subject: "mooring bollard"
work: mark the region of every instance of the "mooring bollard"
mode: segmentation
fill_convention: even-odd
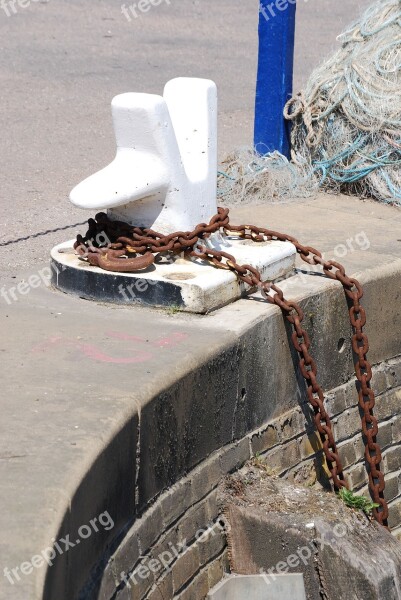
[[[70,201],[81,208],[101,210],[108,209],[109,218],[123,220],[141,227],[148,227],[165,234],[180,230],[192,230],[199,223],[207,221],[216,213],[217,169],[217,86],[210,80],[190,78],[176,78],[166,84],[163,96],[139,93],[127,93],[115,97],[112,102],[112,112],[117,148],[116,157],[109,166],[80,183],[70,194]]]
[[[111,103],[117,149],[116,156],[110,165],[86,179],[72,190],[69,198],[75,205],[85,209],[107,211],[108,218],[113,221],[121,221],[167,235],[173,232],[191,232],[200,223],[207,223],[217,213],[217,93],[215,84],[207,79],[179,78],[166,83],[163,95],[129,93],[116,96]],[[71,241],[53,248],[52,260],[57,269],[53,284],[64,291],[90,299],[128,304],[138,303],[162,306],[175,306],[183,310],[203,313],[233,301],[245,294],[249,286],[239,281],[233,271],[214,268],[209,262],[185,255],[169,254],[169,260],[162,260],[135,273],[105,271],[88,263],[74,252]],[[235,257],[239,264],[247,264],[259,270],[264,281],[278,278],[292,270],[295,260],[295,247],[290,243],[273,240],[253,244],[237,235],[225,235],[215,232],[203,242],[211,250],[223,251]]]

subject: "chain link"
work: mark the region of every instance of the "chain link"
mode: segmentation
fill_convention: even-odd
[[[89,228],[85,237],[78,235],[73,248],[90,263],[109,271],[134,272],[146,268],[155,261],[155,255],[166,252],[181,253],[211,262],[215,267],[233,271],[239,280],[253,288],[258,287],[266,301],[278,306],[292,327],[292,343],[299,356],[299,367],[305,381],[308,400],[313,409],[315,425],[321,439],[323,450],[335,490],[347,487],[342,464],[334,437],[330,417],[325,408],[324,393],[317,379],[317,365],[310,353],[311,341],[303,326],[304,314],[299,304],[285,299],[283,291],[272,282],[264,282],[259,271],[250,265],[239,265],[231,254],[208,247],[207,240],[210,235],[221,230],[226,234],[259,242],[275,240],[291,242],[304,262],[310,265],[320,265],[326,276],[341,283],[347,296],[350,322],[353,331],[352,344],[360,410],[370,491],[372,498],[380,507],[372,511],[376,520],[387,527],[388,507],[384,497],[385,481],[381,470],[382,454],[377,442],[378,422],[373,413],[375,397],[371,384],[372,369],[367,357],[369,342],[363,328],[366,323],[366,314],[360,302],[363,295],[362,286],[357,280],[346,275],[344,267],[337,262],[324,259],[319,251],[310,246],[301,245],[294,237],[271,230],[251,225],[234,226],[229,223],[228,209],[219,208],[217,213],[208,224],[202,222],[191,232],[176,232],[165,236],[150,229],[135,227],[123,222],[110,220],[105,213],[100,213],[88,221]],[[102,246],[94,240],[106,235],[110,243]]]

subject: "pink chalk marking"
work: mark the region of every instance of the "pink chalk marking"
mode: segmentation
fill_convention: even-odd
[[[166,337],[160,338],[149,343],[152,345],[158,347],[163,347],[167,346],[172,347],[180,343],[188,338],[188,334],[180,332],[175,332],[170,335]],[[135,336],[121,332],[116,332],[112,331],[106,333],[107,336],[116,338],[116,339],[137,341],[145,343],[149,341],[145,339]]]
[[[159,339],[154,341],[153,344],[154,345],[158,347],[165,347],[167,346],[172,347],[177,345],[183,341],[188,338],[188,334],[184,333],[176,332],[178,333],[174,333],[170,336]]]
[[[112,357],[104,353],[98,349],[94,346],[89,344],[78,344],[77,347],[90,359],[108,363],[121,364],[131,364],[145,362],[153,358],[152,354],[148,352],[144,351],[136,351],[139,353],[135,356],[127,357],[126,358],[120,357]]]
[[[52,336],[47,339],[33,347],[32,347],[31,351],[35,353],[43,352],[51,349],[54,345],[58,345],[63,343],[63,338],[60,336]]]
[[[83,355],[92,360],[106,363],[119,364],[132,364],[145,362],[153,358],[152,352],[141,349],[134,349],[135,355],[127,357],[114,357],[107,354],[92,344],[83,343],[59,336],[52,336],[30,349],[34,353],[53,351],[53,347],[72,347],[82,352]],[[150,342],[150,346],[158,348],[171,347],[175,346],[188,338],[188,334],[184,333],[176,332],[168,336]],[[141,344],[146,343],[146,339],[121,332],[107,332],[107,337],[118,339],[124,341],[128,341]]]

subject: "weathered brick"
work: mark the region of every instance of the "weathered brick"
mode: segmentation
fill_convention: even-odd
[[[374,370],[372,379],[371,384],[373,390],[376,396],[378,396],[386,392],[388,388],[387,385],[387,379],[386,374],[384,370],[380,369],[381,370]]]
[[[365,454],[365,444],[361,433],[358,433],[353,440],[353,441],[355,452],[356,461],[358,461],[364,458]]]
[[[348,467],[351,465],[355,464],[356,460],[355,444],[353,440],[349,440],[339,445],[338,449],[341,461],[344,468]]]
[[[359,431],[361,426],[360,421],[360,417],[358,407],[348,409],[343,413],[336,417],[332,422],[334,426],[334,433],[335,439],[339,442],[348,438],[352,437]]]
[[[199,549],[197,544],[193,544],[184,554],[182,554],[172,568],[173,578],[173,589],[175,593],[181,589],[199,570],[200,563],[199,556]]]
[[[320,484],[320,485],[326,489],[331,486],[330,481],[331,474],[329,470],[325,456],[323,451],[317,454],[313,459],[317,480]]]
[[[131,575],[129,581],[129,585],[131,586],[130,591],[132,599],[139,600],[145,597],[152,587],[156,580],[156,576],[146,565],[147,561],[144,559],[138,566]]]
[[[115,600],[131,600],[132,596],[131,595],[131,590],[128,588],[126,587],[118,591],[118,593],[114,596]]]
[[[220,456],[220,463],[221,471],[223,475],[227,474],[239,469],[250,458],[250,454],[249,439],[247,438],[242,439],[242,440],[226,449]]]
[[[223,577],[225,573],[229,571],[227,554],[226,552],[216,560],[209,564],[207,569],[208,577],[209,589],[211,589],[220,582]]]
[[[277,430],[274,425],[270,425],[263,431],[261,431],[251,437],[252,452],[254,456],[255,455],[266,451],[273,447],[279,443],[279,439]]]
[[[329,415],[334,416],[339,414],[345,411],[347,407],[345,390],[343,386],[342,386],[327,394],[325,398],[325,407]]]
[[[264,460],[267,466],[276,472],[281,473],[284,471],[293,467],[299,463],[301,459],[299,441],[295,439],[281,446],[275,448],[264,455]]]
[[[400,414],[401,410],[401,390],[391,390],[376,399],[375,414],[379,420],[379,421],[383,420],[388,419],[396,415]]]
[[[121,573],[125,574],[131,571],[139,559],[140,555],[139,542],[137,533],[138,531],[138,521],[143,521],[140,518],[135,524],[117,550],[113,558],[113,570],[121,582]]]
[[[369,485],[365,484],[364,486],[358,489],[358,493],[360,496],[364,496],[368,498],[371,498],[369,487]]]
[[[208,515],[208,509],[207,500],[204,499],[195,506],[188,510],[178,524],[177,531],[177,536],[180,542],[184,539],[188,541],[193,539],[198,531],[205,528],[209,520]]]
[[[399,492],[399,474],[386,477],[386,484],[384,492],[385,499],[389,502],[398,496]]]
[[[382,449],[386,448],[392,444],[392,431],[393,427],[391,421],[379,423],[379,430],[377,438],[378,443]]]
[[[397,446],[391,448],[384,453],[384,461],[385,471],[389,472],[396,471],[401,469],[401,447]]]
[[[277,431],[279,436],[279,440],[283,443],[299,435],[304,432],[306,427],[305,418],[302,411],[300,407],[298,407],[280,417],[275,423]]]
[[[176,525],[171,531],[171,534],[167,536],[169,542],[174,544],[179,543],[191,543],[206,531],[215,525],[217,532],[219,527],[216,524],[220,511],[217,500],[218,491],[214,489],[209,496],[203,500],[196,506],[189,510]],[[168,549],[165,542],[157,546],[158,550]]]
[[[218,501],[219,492],[215,488],[209,495],[207,499],[206,498],[207,510],[208,522],[212,522],[215,521],[220,513],[220,507]]]
[[[201,538],[198,543],[199,549],[200,565],[203,566],[209,562],[217,556],[220,555],[226,546],[226,536],[216,524],[207,535],[205,534],[204,538]]]
[[[173,597],[173,584],[172,573],[168,572],[162,579],[156,582],[155,586],[151,589],[150,593],[146,596],[146,600],[165,600]],[[137,600],[137,596],[133,595],[131,600]]]
[[[386,375],[387,380],[387,384],[389,388],[393,388],[401,385],[401,361],[396,359],[394,360],[388,361],[388,367]]]
[[[108,563],[102,575],[99,592],[98,593],[98,600],[109,600],[115,593],[116,589],[120,583],[120,579],[115,575],[114,568],[114,562],[112,558]]]
[[[164,528],[166,529],[182,515],[188,509],[191,504],[191,480],[185,479],[172,486],[161,498],[161,506]]]
[[[300,449],[300,453],[301,459],[305,459],[310,457],[314,455],[322,449],[322,443],[319,434],[315,432],[308,435],[304,435],[299,441]]]
[[[192,472],[191,477],[191,504],[197,503],[213,489],[217,486],[221,478],[221,473],[220,456],[222,452],[221,450],[216,452]]]
[[[345,398],[345,403],[347,408],[353,408],[357,406],[358,402],[358,394],[356,389],[356,385],[354,379],[352,379],[352,380],[343,386]]]
[[[401,499],[400,499],[390,503],[389,508],[389,517],[388,522],[389,526],[391,529],[400,525],[401,521]]]
[[[166,532],[150,551],[150,558],[158,560],[162,559],[169,565],[173,563],[176,559],[179,553],[181,548],[180,543],[183,542],[183,539],[179,539],[177,527],[173,527],[166,531]]]
[[[163,520],[161,507],[159,503],[147,510],[140,522],[138,529],[138,537],[141,554],[146,554],[149,548],[150,548],[163,532],[164,529],[163,524]]]
[[[393,443],[400,443],[401,441],[401,416],[398,416],[393,419],[392,435],[392,439]]]
[[[365,467],[363,463],[361,463],[350,469],[346,470],[346,474],[351,487],[351,489],[357,489],[366,483],[367,477]]]
[[[199,573],[188,585],[187,588],[176,597],[177,600],[204,600],[209,591],[208,576],[207,571]]]

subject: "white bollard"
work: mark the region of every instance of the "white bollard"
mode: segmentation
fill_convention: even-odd
[[[217,93],[215,84],[208,80],[188,78],[177,78],[166,84],[163,96],[137,93],[127,93],[115,97],[112,102],[112,112],[117,148],[116,157],[110,165],[85,180],[73,189],[70,195],[71,202],[81,208],[101,210],[108,209],[109,218],[123,220],[141,227],[148,227],[165,234],[181,230],[190,231],[200,222],[208,222],[217,211],[216,200],[217,174]]]
[[[110,219],[126,221],[135,226],[151,228],[163,234],[179,231],[191,231],[200,223],[208,222],[217,211],[217,95],[215,83],[206,79],[179,78],[166,83],[163,96],[138,93],[127,93],[115,97],[112,102],[112,112],[117,148],[116,157],[108,166],[86,179],[72,190],[70,199],[75,205],[85,209],[107,211]],[[250,286],[239,282],[232,271],[217,269],[205,261],[176,255],[136,273],[113,273],[88,264],[77,256],[72,241],[57,245],[51,252],[52,261],[57,277],[53,276],[53,284],[61,290],[89,299],[127,304],[174,306],[186,311],[204,313],[229,303],[241,297]],[[296,252],[294,246],[287,242],[272,241],[256,243],[215,233],[204,242],[210,247],[233,254],[239,264],[248,264],[258,269],[264,281],[283,276],[293,269]]]

